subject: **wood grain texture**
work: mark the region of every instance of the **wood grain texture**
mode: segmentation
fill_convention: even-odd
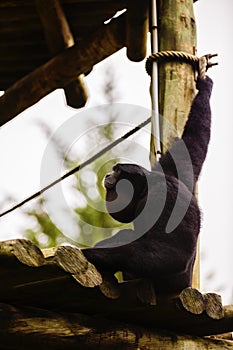
[[[15,307],[5,304],[0,304],[0,328],[1,348],[24,350],[31,349],[40,350],[46,348],[51,350],[55,349],[78,350],[94,350],[98,349],[125,350],[153,349],[174,350],[205,350],[210,349],[215,350],[233,349],[232,341],[225,341],[201,338],[194,336],[188,336],[176,334],[168,331],[159,331],[155,329],[147,329],[133,325],[127,325],[117,322],[109,322],[108,320],[97,317],[91,317],[78,314],[61,314],[56,312],[38,309],[21,307]]]
[[[184,126],[187,120],[193,99],[196,93],[195,82],[195,74],[193,66],[187,63],[182,63],[178,62],[162,62],[158,64],[158,78],[159,92],[158,101],[161,126],[161,143],[162,153],[165,153],[171,146],[176,138],[181,136],[183,132]],[[194,13],[193,0],[182,1],[178,0],[167,0],[169,1],[157,0],[158,26],[158,35],[159,51],[173,50],[186,52],[195,55],[196,53],[196,25]],[[199,267],[199,254],[197,253],[193,276],[193,287],[198,289],[200,288]],[[151,147],[152,153],[155,148],[154,143],[154,138],[151,138]],[[155,161],[155,157],[151,157],[153,164]]]
[[[0,242],[0,279],[5,282],[0,284],[0,301],[5,304],[15,305],[19,308],[28,307],[41,308],[48,311],[57,310],[62,318],[67,311],[72,314],[76,313],[95,316],[108,319],[110,323],[115,321],[126,322],[135,326],[169,330],[175,332],[196,335],[211,335],[229,332],[233,330],[233,306],[222,306],[220,297],[211,292],[204,296],[198,291],[191,289],[184,290],[180,295],[155,295],[152,281],[141,279],[118,283],[116,279],[104,273],[100,274],[93,265],[89,263],[77,247],[64,246],[41,250],[30,241],[20,239]]]

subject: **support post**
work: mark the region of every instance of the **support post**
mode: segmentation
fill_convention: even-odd
[[[191,104],[195,95],[194,71],[192,66],[187,63],[182,63],[181,62],[167,62],[159,63],[159,109],[163,122],[161,131],[163,151],[170,147],[177,136],[181,136],[188,116]],[[181,0],[169,0],[165,2],[161,0],[157,0],[158,12],[158,25],[159,29],[158,33],[159,51],[171,50],[182,51],[195,55],[196,53],[196,26],[193,8],[193,0],[179,1]]]
[[[195,93],[194,74],[193,68],[190,64],[177,62],[163,62],[158,64],[158,84],[159,88],[158,97],[159,112],[162,117],[161,134],[161,144],[163,153],[171,146],[175,138],[181,136],[184,128]],[[158,28],[158,47],[159,51],[173,50],[178,51],[182,51],[196,55],[196,26],[193,7],[193,0],[179,1],[181,0],[157,0]],[[195,268],[194,287],[199,288],[199,273],[197,268]]]

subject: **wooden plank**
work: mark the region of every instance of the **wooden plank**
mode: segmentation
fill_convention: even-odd
[[[6,64],[10,61],[8,60],[15,61],[19,60],[24,61],[29,61],[33,60],[38,59],[48,58],[49,54],[48,54],[46,45],[45,45],[40,42],[35,42],[30,44],[25,44],[25,42],[22,48],[22,46],[4,45],[1,47],[1,55],[0,60],[2,64]]]
[[[23,7],[27,6],[29,7],[34,6],[34,4],[33,0],[1,0],[0,3],[0,8],[4,8],[9,7],[13,8],[16,7]],[[69,4],[84,3],[88,3],[88,7],[91,3],[95,3],[95,4],[99,2],[98,0],[62,0],[62,4]],[[123,3],[127,4],[127,0],[114,0],[116,1],[110,0],[101,0],[100,2],[106,3],[107,5],[110,1],[111,2],[116,4]]]
[[[31,0],[3,0],[1,1],[0,2],[0,8],[11,7],[15,8],[13,7],[29,6],[31,7],[32,5],[33,4]]]
[[[56,349],[76,350],[117,349],[125,350],[128,349],[134,350],[143,349],[152,350],[156,349],[171,350],[177,350],[181,349],[186,350],[206,350],[210,349],[215,350],[233,349],[233,342],[222,340],[216,340],[185,335],[181,335],[166,331],[160,331],[152,329],[147,329],[130,324],[126,325],[119,322],[110,321],[103,318],[87,316],[75,313],[70,314],[39,309],[18,307],[5,304],[0,304],[0,328],[1,348],[23,350],[32,349],[39,350],[47,348],[51,350]]]
[[[86,4],[86,2],[80,3],[81,2],[69,3],[65,3],[65,5],[63,0],[62,2],[63,8],[65,12],[68,19],[72,18],[74,19],[80,13],[86,16],[92,13],[97,14],[101,14],[103,17],[103,14],[110,15],[116,13],[116,11],[123,9],[126,6],[125,1],[114,2],[112,1],[108,2],[102,1],[94,2]],[[36,18],[38,21],[38,16],[33,0],[32,2],[32,6],[2,7],[0,15],[1,23],[19,21],[23,21]],[[14,25],[14,23],[11,24]]]
[[[96,64],[120,49],[125,46],[125,16],[121,15],[116,19],[112,20],[109,24],[104,25],[84,42],[81,42],[79,46],[75,45],[56,56],[45,64],[34,71],[10,87],[0,99],[0,117],[1,115],[0,125],[2,125],[15,117],[15,116],[34,104],[49,93],[58,88],[66,86],[72,80],[74,76],[87,72]]]
[[[22,6],[18,6],[16,7],[2,7],[1,10],[0,17],[1,23],[8,23],[16,21],[21,21],[35,19],[35,17],[38,21],[38,14],[37,14],[35,9],[34,6],[28,7]],[[14,26],[14,23],[12,23],[12,26]],[[33,1],[32,4],[33,6]]]
[[[73,46],[75,42],[65,15],[59,0],[35,0],[36,6],[41,20],[45,35],[46,42],[49,48],[51,53],[55,55],[72,46]],[[64,88],[67,104],[71,107],[76,108],[80,108],[85,106],[87,99],[88,95],[82,75],[78,75],[80,76],[75,77],[73,81],[66,86]]]
[[[105,2],[107,1],[90,2],[87,6],[87,2],[65,3],[62,0],[63,7],[68,18],[69,17],[74,18],[75,17],[75,13],[79,12],[84,14],[88,16],[91,12],[98,14],[98,13],[107,14],[114,14],[118,11],[122,10],[127,7],[127,1],[123,0],[119,0],[121,1],[111,1]]]
[[[63,246],[42,251],[30,241],[19,239],[0,243],[0,280],[5,280],[0,286],[0,298],[1,302],[17,305],[26,305],[69,312],[76,312],[94,315],[98,314],[109,319],[122,321],[152,327],[162,328],[189,334],[206,335],[225,333],[233,330],[233,306],[222,307],[220,296],[210,293],[203,295],[199,292],[191,288],[187,288],[178,296],[155,295],[153,282],[148,280],[135,280],[118,284],[113,277],[109,278],[105,273],[101,276],[94,266],[88,262],[82,253],[78,248]],[[65,293],[55,293],[65,289]]]
[[[34,31],[36,33],[40,32],[42,33],[41,23],[38,17],[37,17],[23,21],[7,22],[5,22],[3,28],[1,29],[2,35],[5,34],[9,35],[12,33],[17,33],[17,31],[22,32],[31,31],[30,35],[32,35]],[[77,28],[82,26],[86,28],[89,28],[93,33],[93,28],[94,26],[103,24],[105,20],[108,20],[110,16],[108,14],[100,13],[94,13],[90,12],[86,15],[81,14],[83,13],[77,13],[73,18],[69,19],[70,27],[71,25],[72,29],[74,24]]]
[[[22,48],[23,44],[30,45],[35,45],[36,47],[36,44],[42,45],[46,47],[45,43],[42,41],[44,40],[42,31],[40,30],[35,31],[29,30],[31,31],[22,30],[22,29],[19,31],[14,31],[8,32],[6,33],[1,31],[0,33],[1,47],[5,48],[6,47],[14,47],[18,48],[18,47]]]
[[[14,59],[15,60],[11,60],[9,63],[4,61],[0,61],[3,66],[4,64],[4,68],[2,70],[2,75],[0,79],[2,78],[2,76],[8,76],[8,72],[9,73],[13,75],[15,72],[16,74],[22,72],[21,77],[33,70],[47,61],[48,60],[42,59],[35,59],[33,63],[32,61],[27,59],[26,61]],[[0,70],[1,72],[1,68]]]
[[[149,28],[148,27],[148,16],[149,0],[128,0],[127,14],[126,37],[127,53],[127,57],[131,60],[137,62],[142,60],[146,57],[147,49],[147,36]]]

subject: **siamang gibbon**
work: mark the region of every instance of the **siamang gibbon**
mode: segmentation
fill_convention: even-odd
[[[113,218],[124,223],[133,222],[135,230],[121,230],[114,236],[97,243],[94,247],[82,250],[87,259],[101,271],[113,274],[118,271],[122,271],[124,278],[129,279],[145,278],[153,281],[157,293],[177,293],[187,287],[191,286],[192,280],[193,267],[196,255],[197,240],[199,235],[201,218],[200,211],[195,195],[195,187],[205,159],[210,138],[211,112],[209,103],[213,82],[207,75],[204,79],[198,76],[196,84],[198,92],[193,101],[187,121],[181,138],[177,139],[169,150],[163,155],[150,172],[139,165],[131,164],[116,164],[113,168],[111,173],[106,175],[104,182],[106,190],[106,203],[107,209]]]

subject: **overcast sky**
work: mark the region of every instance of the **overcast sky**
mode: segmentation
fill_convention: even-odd
[[[201,237],[201,248],[203,257],[202,270],[203,290],[220,292],[225,302],[233,301],[233,292],[232,269],[233,265],[232,250],[233,239],[232,214],[232,208],[233,188],[232,183],[233,159],[232,155],[233,143],[233,126],[232,103],[233,97],[231,84],[233,80],[232,51],[233,20],[232,22],[233,4],[232,0],[200,0],[194,4],[198,35],[198,56],[208,53],[218,53],[218,66],[213,68],[208,73],[214,81],[214,88],[211,100],[213,115],[212,134],[210,147],[199,185],[199,200],[203,214],[203,219]],[[63,92],[58,90],[48,96],[3,127],[0,132],[0,146],[1,150],[0,159],[1,164],[0,183],[0,197],[3,199],[11,195],[18,202],[40,188],[41,162],[48,142],[38,127],[38,122],[45,121],[55,132],[78,112],[65,106]],[[139,106],[145,115],[150,107],[150,97],[148,92],[149,80],[144,68],[144,63],[134,63],[127,61],[124,49],[113,57],[96,66],[92,73],[86,79],[91,97],[87,108],[93,108],[103,103],[102,94],[99,93],[103,86],[102,78],[106,68],[111,66],[117,79],[118,97],[115,101],[134,106]],[[22,219],[19,213],[15,212],[0,220],[0,239],[17,238],[29,223]],[[78,117],[81,124],[86,114],[81,112]],[[212,274],[212,279],[207,281],[207,276]],[[5,206],[12,204],[5,201]],[[4,206],[1,202],[1,210]],[[100,120],[96,120],[97,125]]]

